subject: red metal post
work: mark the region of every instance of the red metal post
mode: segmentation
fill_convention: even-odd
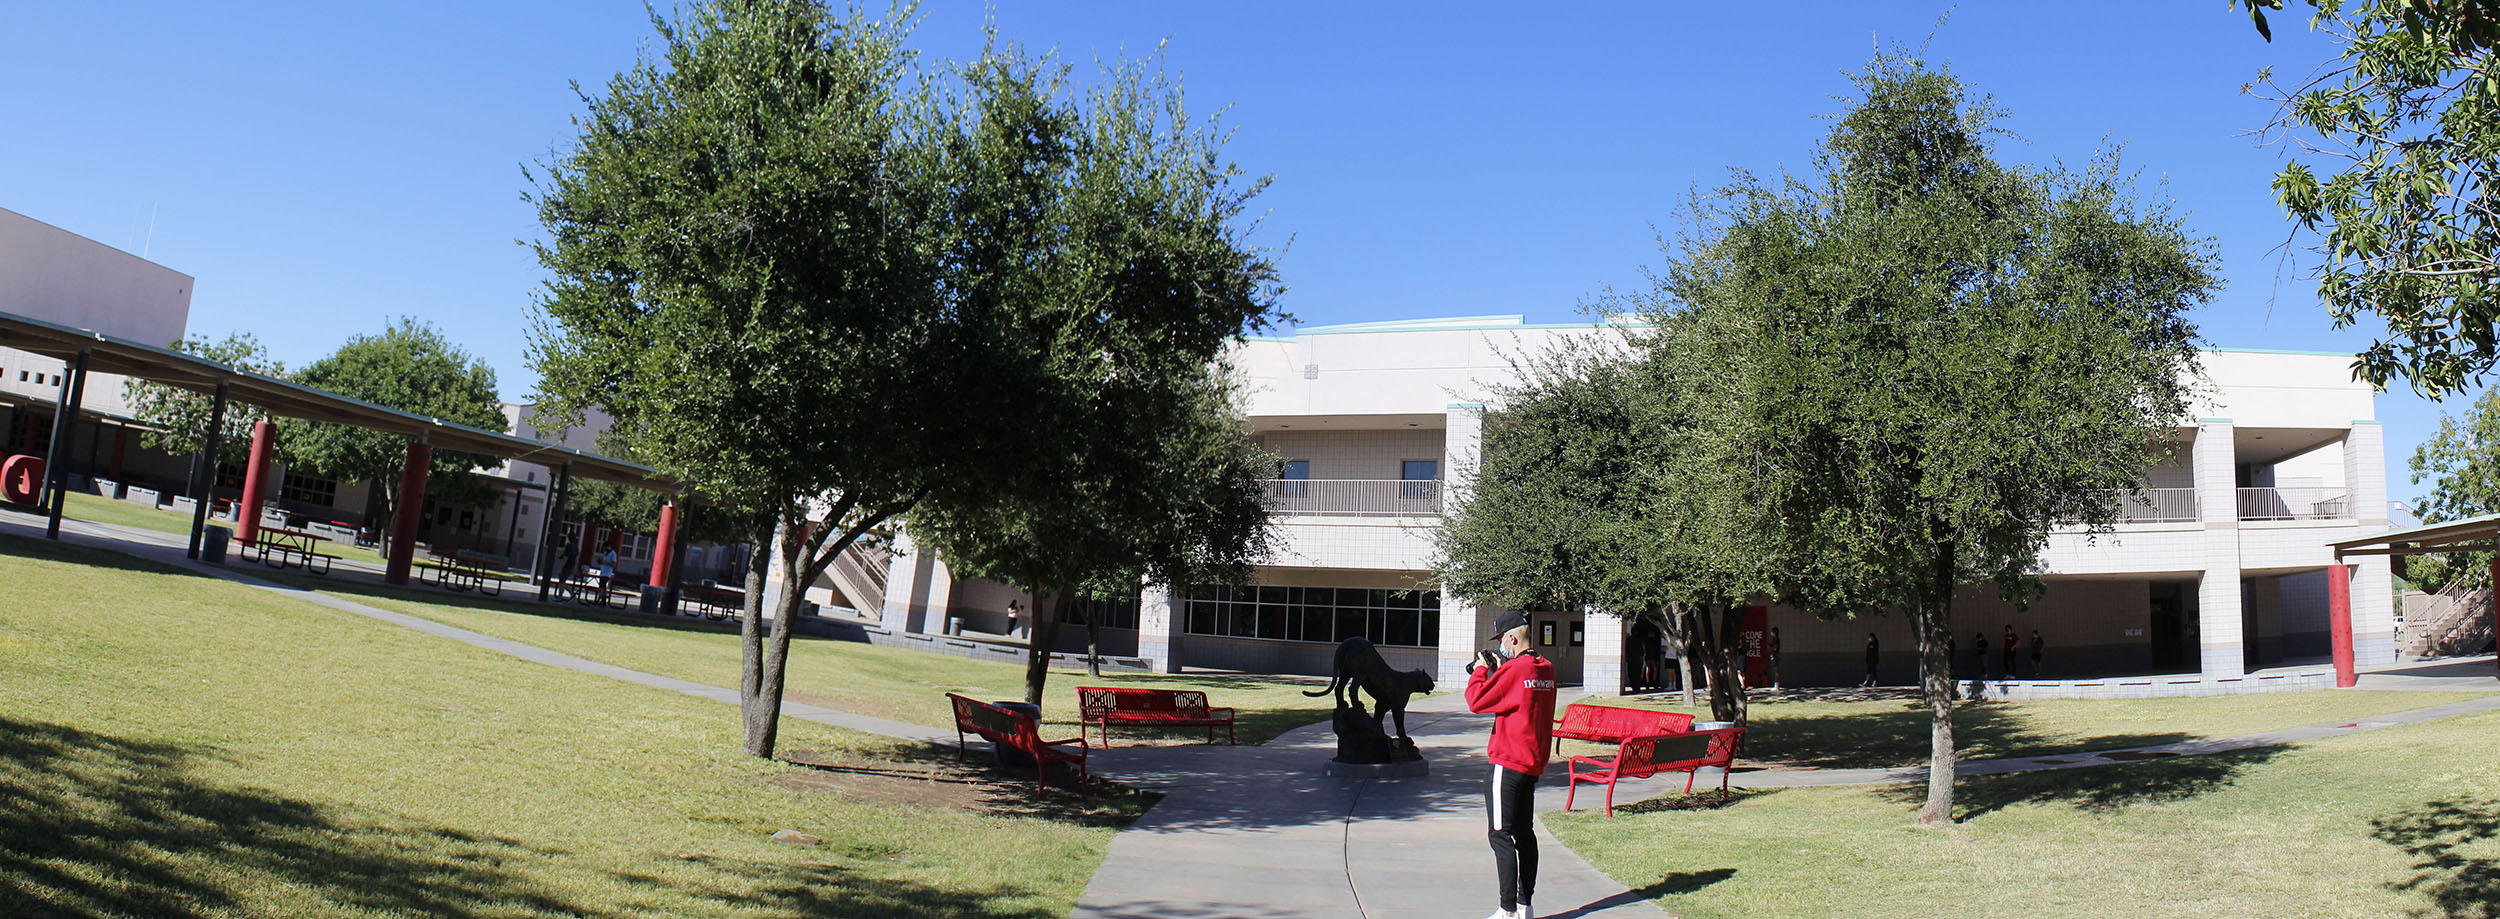
[[[2349,567],[2337,558],[2329,568],[2329,605],[2331,646],[2337,687],[2350,688],[2357,684],[2351,609],[2351,576]]]
[[[664,589],[670,586],[671,564],[676,552],[677,507],[673,501],[664,504],[660,512],[652,564],[648,582],[649,586]]]
[[[236,539],[248,542],[256,537],[262,510],[262,499],[267,489],[267,474],[273,451],[274,425],[265,419],[254,423],[251,448],[242,494],[238,501],[237,526]]]
[[[408,448],[401,485],[394,508],[393,534],[389,550],[385,576],[386,584],[407,585],[413,560],[414,543],[423,514],[425,489],[430,464],[431,446],[422,440],[412,441]]]
[[[108,477],[117,481],[122,477],[128,434],[128,427],[117,427]]]
[[[2500,555],[2496,555],[2490,565],[2490,572],[2496,578],[2492,583],[2500,586]],[[2493,604],[2495,625],[2495,635],[2500,635],[2500,600],[2495,600]],[[2496,657],[2496,664],[2500,664],[2500,657]]]

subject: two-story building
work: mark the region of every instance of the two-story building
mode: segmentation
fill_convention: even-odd
[[[1229,360],[1252,380],[1247,415],[1257,441],[1286,460],[1269,493],[1282,539],[1247,585],[1147,586],[1136,607],[1105,610],[1105,652],[1153,667],[1324,674],[1339,639],[1365,635],[1398,667],[1425,667],[1454,682],[1500,608],[1436,589],[1432,533],[1451,494],[1466,489],[1475,466],[1487,393],[1515,378],[1512,357],[1539,352],[1565,337],[1616,334],[1593,324],[1532,325],[1507,315],[1333,326],[1242,342]],[[2175,459],[2148,471],[2148,489],[2121,500],[2126,520],[2105,534],[2059,531],[2039,561],[2047,592],[2019,611],[1982,587],[1956,602],[1957,672],[1972,667],[1977,634],[1996,647],[2009,625],[2028,643],[2039,633],[2047,682],[2158,674],[2164,692],[2236,691],[2254,685],[2250,671],[2323,661],[2328,652],[2327,543],[2388,529],[2383,450],[2369,386],[2351,381],[2350,355],[2221,350],[2205,352],[2201,408],[2174,432]],[[937,634],[952,620],[977,630],[1004,633],[1013,587],[950,577],[943,562],[904,537],[874,586],[820,581],[811,597],[830,606],[866,607],[892,633]],[[1791,686],[1858,683],[1868,633],[1881,642],[1883,680],[1900,685],[1916,677],[1915,644],[1906,620],[1892,615],[1829,623],[1768,602],[1748,622],[1752,642],[1779,629],[1782,680]],[[1531,611],[1537,640],[1566,681],[1611,688],[1622,682],[1626,623],[1606,611]],[[2361,564],[2351,580],[2354,644],[2362,666],[2394,661],[2394,625],[2388,568]],[[2016,675],[2031,677],[2027,647]],[[1993,646],[1988,671],[2003,676]]]

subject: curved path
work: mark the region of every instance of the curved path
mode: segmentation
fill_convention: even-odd
[[[1409,714],[1408,728],[1431,764],[1431,775],[1415,779],[1342,780],[1320,774],[1335,742],[1326,723],[1299,728],[1258,747],[1179,746],[1116,748],[1095,754],[1095,771],[1166,793],[1163,802],[1116,837],[1073,914],[1081,918],[1389,919],[1478,915],[1495,907],[1483,812],[1485,717],[1463,713],[1456,693],[1420,701]],[[63,522],[65,541],[119,552],[286,595],[520,658],[735,705],[737,691],[623,668],[259,579],[242,570],[187,560],[180,536],[75,520]],[[2205,754],[2310,740],[2500,708],[2498,696],[2337,723],[2243,736],[2108,751],[1964,762],[1956,772],[1966,775],[2087,767],[2136,759],[2140,753]],[[1537,908],[1541,917],[1662,917],[1658,908],[1549,839],[1543,843]],[[2495,691],[2487,657],[2364,674],[2364,687]],[[1748,787],[1924,782],[1921,769],[1807,770],[1740,774],[1735,784]],[[786,702],[784,715],[897,738],[951,745],[951,731]],[[1636,800],[1668,790],[1677,778],[1626,781],[1618,797]],[[1560,809],[1563,790],[1551,776],[1538,792],[1539,812]],[[37,536],[24,514],[0,513],[0,530]]]

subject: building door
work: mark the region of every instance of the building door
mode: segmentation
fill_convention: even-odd
[[[2173,670],[2183,666],[2183,637],[2186,619],[2183,585],[2175,582],[2157,582],[2150,585],[2150,614],[2148,626],[2151,652],[2150,664],[2157,670]]]

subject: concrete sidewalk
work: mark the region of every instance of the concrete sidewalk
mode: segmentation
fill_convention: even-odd
[[[1188,917],[1379,919],[1484,916],[1497,907],[1492,855],[1487,843],[1484,791],[1490,768],[1482,752],[1492,719],[1464,713],[1457,693],[1420,700],[1408,715],[1408,729],[1430,763],[1431,775],[1408,779],[1347,779],[1324,776],[1322,767],[1335,752],[1333,731],[1325,723],[1294,730],[1260,747],[1125,747],[1096,753],[1097,771],[1167,793],[1163,802],[1116,838],[1073,915],[1085,919]],[[1539,827],[1541,861],[1534,905],[1540,917],[1661,917],[1665,914],[1545,835]],[[1559,765],[1538,788],[1538,812],[1561,807]]]

